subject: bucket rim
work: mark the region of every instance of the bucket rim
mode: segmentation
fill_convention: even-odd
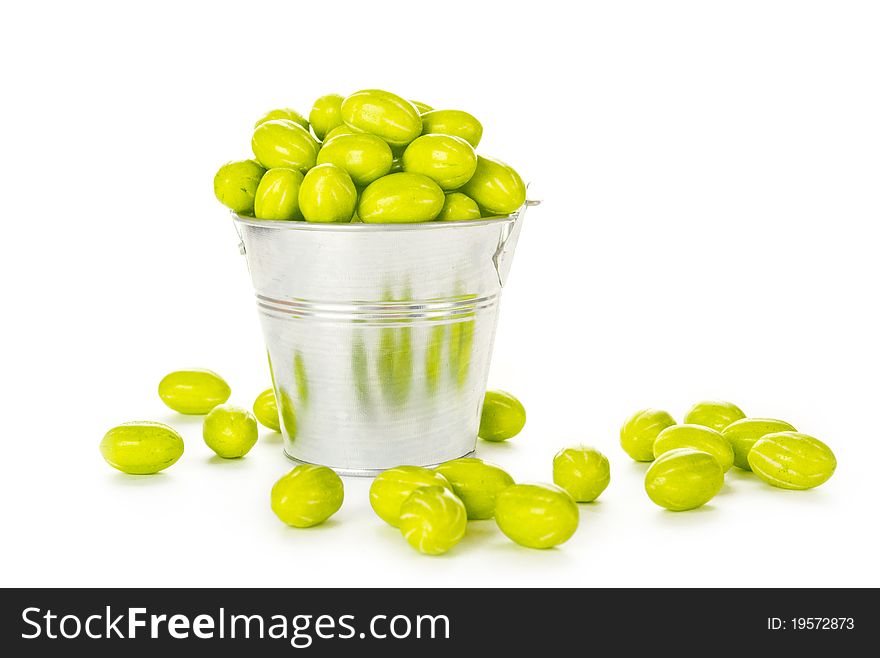
[[[463,228],[505,224],[515,222],[527,206],[536,205],[536,202],[527,200],[519,209],[510,215],[472,220],[440,221],[400,223],[322,223],[301,221],[267,220],[244,216],[234,212],[230,213],[237,224],[251,226],[293,231],[368,232],[389,232],[421,230],[451,230],[455,228]]]

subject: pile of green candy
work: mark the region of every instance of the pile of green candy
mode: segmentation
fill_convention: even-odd
[[[291,108],[271,110],[256,122],[251,145],[255,158],[223,164],[213,180],[216,199],[238,214],[260,219],[328,223],[410,223],[440,220],[468,220],[509,215],[525,203],[526,188],[517,171],[500,161],[475,154],[483,132],[482,124],[468,112],[451,109],[436,109],[383,90],[367,89],[346,96],[327,94],[316,100],[307,119]]]
[[[377,516],[393,527],[397,528],[412,547],[425,554],[438,555],[450,551],[464,536],[468,522],[493,519],[504,535],[522,546],[539,549],[550,548],[566,542],[575,532],[579,524],[579,511],[572,495],[562,487],[550,484],[516,483],[510,475],[498,466],[476,458],[461,458],[441,464],[434,469],[406,465],[388,469],[377,476],[370,489],[370,503]]]
[[[625,422],[620,432],[621,447],[636,461],[652,463],[645,475],[645,489],[651,500],[661,507],[674,511],[695,509],[709,502],[722,488],[726,472],[732,467],[753,472],[764,481],[776,487],[795,490],[809,489],[821,485],[833,475],[837,462],[831,449],[816,438],[796,431],[795,427],[784,421],[767,418],[747,418],[739,407],[727,401],[710,400],[696,403],[686,414],[683,424],[678,424],[665,410],[645,409],[635,413]]]
[[[553,476],[556,484],[516,484],[511,476],[499,467],[476,458],[463,458],[447,462],[433,469],[406,465],[386,470],[375,478],[370,490],[370,502],[378,517],[398,529],[412,546],[424,554],[437,555],[447,552],[463,538],[468,521],[495,519],[502,532],[520,545],[535,548],[548,548],[566,542],[576,531],[580,516],[574,500],[585,502],[596,498],[610,481],[608,459],[592,449],[578,447],[562,450],[554,461]],[[274,391],[270,388],[258,394],[252,411],[226,404],[232,389],[219,375],[209,370],[192,369],[172,372],[159,383],[159,396],[168,407],[182,414],[205,415],[202,434],[206,444],[224,459],[244,457],[258,440],[257,421],[276,432],[281,428]],[[299,465],[277,481],[270,492],[271,509],[281,521],[293,527],[304,528],[323,523],[341,508],[344,498],[344,483],[331,468],[313,465]],[[99,445],[103,456],[110,465],[128,474],[145,475],[156,473],[174,464],[183,455],[184,443],[179,433],[167,425],[146,420],[113,427]],[[485,441],[498,442],[515,437],[526,424],[525,408],[512,394],[501,391],[488,391],[484,399],[479,434]]]
[[[201,369],[188,369],[171,372],[161,380],[158,387],[159,398],[171,409],[185,415],[204,415],[203,440],[220,457],[227,459],[240,458],[247,454],[258,440],[257,418],[248,410],[238,406],[225,404],[231,395],[231,388],[221,376],[211,370]],[[111,466],[128,474],[153,474],[171,466],[182,456],[184,449],[183,439],[175,429],[167,425],[151,421],[136,421],[113,428],[104,437],[100,445],[101,454]]]
[[[431,468],[403,464],[379,473],[369,489],[370,504],[378,517],[399,531],[411,546],[425,555],[441,555],[460,543],[470,522],[493,519],[501,532],[516,543],[529,548],[546,549],[565,543],[579,527],[580,514],[577,504],[595,501],[610,484],[610,461],[597,449],[581,445],[561,449],[552,461],[552,484],[518,483],[500,467],[476,458],[459,458]],[[721,401],[706,401],[695,404],[680,425],[665,411],[647,408],[632,415],[620,430],[621,447],[636,461],[652,462],[645,475],[645,489],[652,502],[671,511],[691,510],[706,504],[722,489],[726,472],[733,467],[751,471],[771,485],[787,489],[809,489],[828,481],[837,466],[834,454],[823,442],[800,432],[783,420],[747,417],[736,405]],[[165,405],[183,414],[204,414],[203,439],[223,459],[243,458],[258,440],[257,422],[277,432],[281,426],[274,391],[269,387],[255,399],[252,411],[226,404],[231,392],[229,385],[213,371],[196,369],[172,372],[160,381],[159,394]],[[344,483],[331,468],[313,465],[299,465],[277,481],[270,492],[271,509],[282,522],[302,529],[323,523],[341,508],[344,498]],[[174,464],[184,452],[183,438],[172,428],[160,423],[144,421],[116,426],[106,434],[99,447],[108,464],[126,473],[140,475],[154,474]],[[487,391],[481,413],[479,437],[494,443],[516,437],[526,423],[525,407],[509,392]]]

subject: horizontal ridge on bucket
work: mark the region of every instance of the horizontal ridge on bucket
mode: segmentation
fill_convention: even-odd
[[[370,474],[401,464],[433,465],[474,451],[495,333],[500,296],[523,221],[525,205],[515,214],[497,219],[416,224],[356,224],[324,225],[234,217],[255,291],[282,423],[285,451],[294,460],[327,465],[343,473]]]
[[[462,299],[458,297],[435,300],[408,300],[383,302],[367,301],[356,301],[349,303],[305,300],[301,299],[279,300],[257,295],[258,305],[261,311],[299,318],[311,317],[343,321],[348,320],[369,322],[392,323],[405,319],[449,320],[469,315],[476,311],[496,304],[498,293],[481,297]]]

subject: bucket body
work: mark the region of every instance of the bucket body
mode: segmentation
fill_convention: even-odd
[[[524,208],[509,217],[488,220],[410,224],[317,224],[258,220],[235,216],[235,220],[254,286],[272,374],[287,455],[297,461],[325,465],[343,473],[369,475],[400,464],[428,466],[470,454],[474,450],[495,333],[500,295],[523,220]]]

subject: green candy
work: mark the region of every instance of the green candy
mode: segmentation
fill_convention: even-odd
[[[392,147],[404,147],[422,133],[422,122],[418,110],[408,101],[392,93],[380,90],[371,89],[359,91],[347,97],[341,104],[341,116],[344,122],[351,127],[377,136],[383,139]]]
[[[422,467],[405,465],[392,468],[384,471],[375,478],[370,488],[370,504],[377,515],[391,526],[398,527],[402,503],[418,488],[429,486],[442,486],[452,491],[451,485],[443,475],[435,471]]]
[[[477,157],[472,146],[466,141],[458,137],[447,135],[429,134],[419,137],[409,144],[403,154],[403,163],[404,171],[424,175],[432,179],[444,190],[454,190],[468,182],[475,172],[477,165]]]
[[[653,453],[655,458],[671,450],[682,448],[689,448],[707,453],[713,456],[726,473],[734,464],[734,452],[729,441],[723,437],[721,433],[708,427],[690,424],[682,424],[668,427],[660,432],[653,444]]]
[[[258,438],[258,428],[256,418],[246,409],[232,405],[221,405],[214,408],[205,418],[203,425],[203,437],[206,444],[219,456],[225,459],[233,459],[242,457],[247,454],[255,444]]]
[[[266,170],[256,160],[231,161],[219,169],[214,178],[214,192],[217,199],[224,205],[239,214],[250,215],[254,213],[255,198],[259,184]]]
[[[309,115],[309,119],[312,129],[319,140],[324,140],[327,133],[343,124],[341,113],[341,106],[344,99],[341,95],[335,94],[328,94],[317,99],[314,104]]]
[[[499,216],[508,215],[519,209],[524,203],[526,198],[526,187],[521,177],[513,168],[500,161],[479,155],[476,169],[469,181],[459,190],[471,198],[481,207],[484,216]]]
[[[408,496],[400,507],[399,528],[402,535],[412,547],[426,555],[439,555],[447,552],[459,542],[464,536],[467,524],[467,514],[464,503],[453,493],[443,486],[430,486],[417,489]]]
[[[222,377],[216,373],[206,369],[191,369],[171,372],[160,381],[158,388],[158,393],[163,402],[171,409],[183,414],[194,415],[206,414],[218,405],[225,403],[230,397],[231,389]]]
[[[268,121],[281,119],[292,121],[300,125],[307,130],[309,129],[309,121],[298,112],[290,108],[281,108],[268,111],[255,123],[254,128],[255,128]]]
[[[653,444],[660,432],[666,428],[675,424],[675,420],[665,411],[649,408],[637,412],[626,421],[620,431],[620,444],[624,451],[635,461],[645,462],[654,461]]]
[[[779,432],[796,431],[795,427],[785,421],[766,418],[745,418],[732,423],[722,431],[722,435],[731,445],[734,451],[734,466],[747,471],[751,470],[748,459],[749,453],[755,443],[765,435]]]
[[[481,212],[476,202],[466,195],[459,192],[446,193],[444,204],[436,220],[441,221],[455,221],[478,220],[481,218]]]
[[[357,204],[357,191],[351,177],[342,169],[331,163],[317,165],[306,173],[299,191],[299,207],[306,221],[319,223],[350,222]]]
[[[281,431],[279,414],[277,402],[273,388],[268,388],[257,396],[253,404],[253,413],[259,423],[272,430],[279,432]]]
[[[422,134],[439,134],[450,135],[462,138],[476,149],[480,142],[483,131],[481,123],[472,115],[466,112],[458,110],[430,110],[422,114]]]
[[[579,511],[577,505],[569,493],[563,489],[553,485],[531,484],[515,484],[502,491],[496,499],[495,516],[496,523],[503,533],[516,543],[526,547],[540,549],[550,548],[565,542],[576,532],[579,522]]]
[[[254,207],[254,213],[257,218],[269,220],[301,220],[303,215],[300,211],[298,198],[301,185],[304,177],[299,170],[287,168],[276,168],[268,171],[263,177],[257,189]]]
[[[159,422],[138,421],[124,424],[113,428],[106,433],[99,446],[102,456],[109,465],[125,473],[137,475],[154,474],[174,464],[184,453],[184,443],[182,437],[172,428]]]
[[[378,137],[365,133],[339,135],[325,141],[317,157],[317,164],[331,163],[347,172],[356,186],[366,186],[379,178],[388,174],[391,168],[393,157],[391,149],[385,141]]]
[[[358,215],[364,223],[405,223],[426,222],[434,220],[442,210],[445,199],[442,189],[433,181],[424,175],[405,172],[400,172],[381,177],[372,183],[362,192],[358,206]]]
[[[688,448],[682,448],[663,453],[647,470],[645,478],[645,489],[650,499],[657,505],[672,511],[683,511],[697,508],[708,502],[720,491],[724,481],[724,471],[716,459],[708,453]]]
[[[278,168],[292,168],[304,173],[315,165],[318,149],[317,142],[303,126],[290,120],[280,119],[268,121],[257,126],[252,136],[252,150],[258,161],[267,169]]]
[[[288,525],[300,528],[312,527],[324,522],[341,508],[344,498],[344,488],[342,480],[332,469],[322,466],[304,464],[294,468],[275,483],[271,491],[271,508],[278,518]]]
[[[511,394],[500,390],[491,390],[486,392],[482,408],[478,436],[483,439],[492,442],[504,441],[517,435],[524,427],[526,420],[526,411],[521,402]]]
[[[474,521],[494,518],[496,499],[499,493],[514,483],[513,477],[499,467],[477,458],[460,458],[438,465],[435,470],[443,475],[450,483],[454,492],[464,504],[467,511],[467,518]]]
[[[594,448],[583,446],[579,446],[563,449],[557,453],[553,460],[553,479],[554,483],[567,491],[575,501],[585,503],[594,501],[607,487],[610,482],[610,467],[609,460],[600,452]]]
[[[746,417],[744,412],[734,404],[726,401],[716,400],[707,400],[696,403],[686,414],[683,423],[688,424],[702,425],[720,432],[732,423]]]
[[[754,444],[748,454],[748,462],[753,472],[764,481],[776,487],[793,490],[804,490],[816,487],[824,483],[834,474],[837,464],[836,457],[828,446],[819,440],[806,434],[790,431],[785,431],[765,435]]]

